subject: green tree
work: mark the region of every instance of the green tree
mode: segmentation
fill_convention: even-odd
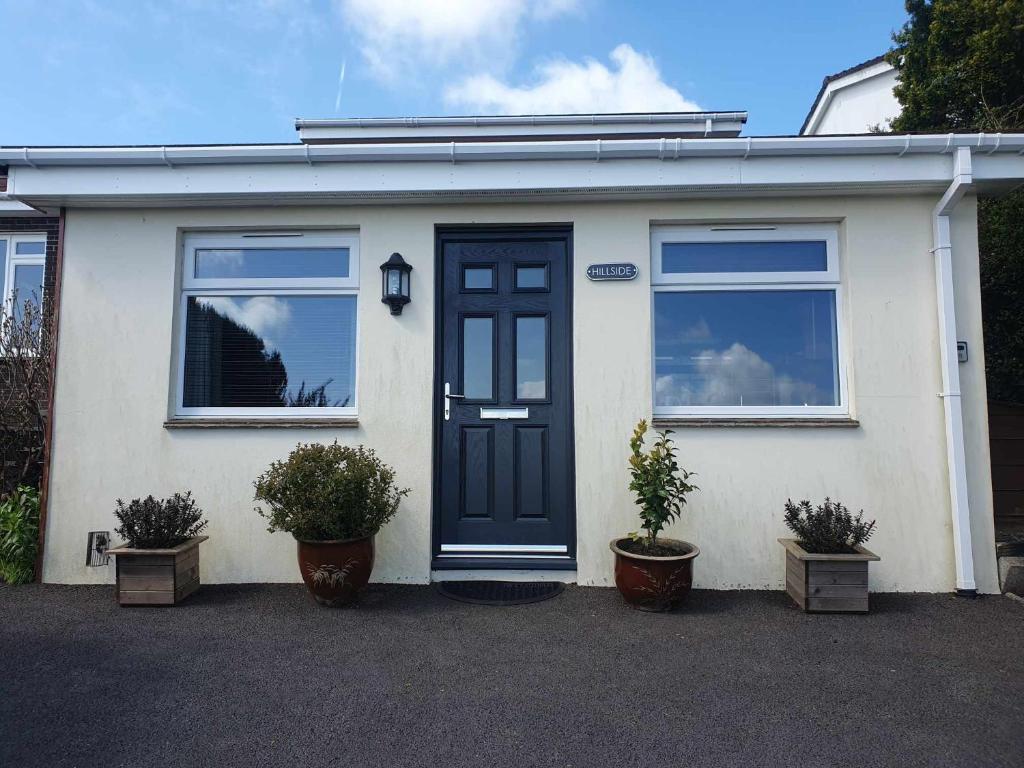
[[[907,0],[908,21],[893,37],[896,46],[885,57],[899,72],[895,94],[902,106],[902,113],[890,123],[893,132],[1010,132],[1024,129],[1024,0]],[[1004,198],[979,200],[980,264],[988,392],[991,399],[1024,403],[1024,190],[1018,190]]]

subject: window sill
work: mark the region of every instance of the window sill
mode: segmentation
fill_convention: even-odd
[[[739,418],[719,417],[721,418],[657,416],[652,419],[652,426],[657,427],[728,427],[811,428],[833,427],[846,428],[859,428],[861,424],[858,420],[846,417],[842,418],[789,418],[783,417]]]
[[[288,428],[292,429],[337,428],[357,428],[359,424],[358,417],[353,416],[347,417],[341,417],[293,419],[256,417],[202,418],[170,418],[163,423],[164,429],[206,429],[229,428],[262,429]]]

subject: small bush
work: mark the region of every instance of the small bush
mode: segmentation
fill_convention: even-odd
[[[289,532],[298,540],[325,541],[357,538],[373,535],[396,514],[400,501],[410,490],[397,488],[394,470],[380,460],[371,448],[341,446],[335,441],[332,445],[314,444],[299,444],[284,461],[275,461],[255,482],[255,501],[264,502],[268,510],[257,507],[256,511],[270,522],[267,530]]]
[[[680,516],[687,494],[699,489],[687,481],[693,474],[678,465],[674,443],[669,437],[671,431],[658,432],[653,447],[648,451],[643,451],[644,439],[649,424],[642,419],[637,425],[630,440],[631,455],[629,459],[631,479],[629,489],[635,493],[643,528],[647,533],[644,537],[638,533],[630,534],[634,541],[643,541],[644,550],[653,554],[658,551],[657,537],[665,526]]]
[[[131,546],[142,549],[157,549],[174,547],[199,534],[207,525],[202,511],[191,497],[191,491],[184,494],[177,493],[167,499],[157,500],[151,495],[143,499],[134,499],[127,505],[118,498],[115,514],[120,524],[114,531]]]
[[[33,581],[35,564],[38,548],[39,514],[39,497],[37,489],[27,486],[19,486],[15,492],[0,502],[0,579],[9,584],[23,584]]]
[[[813,508],[808,500],[804,500],[797,504],[788,499],[785,506],[785,523],[796,536],[801,547],[808,552],[819,554],[837,554],[854,552],[854,547],[867,541],[874,531],[875,521],[863,522],[863,509],[854,517],[846,507],[839,503],[826,498],[823,505]]]

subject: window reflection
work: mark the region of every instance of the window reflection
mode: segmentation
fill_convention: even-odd
[[[834,290],[757,290],[655,292],[655,402],[657,406],[833,406],[839,404],[835,296]]]
[[[827,270],[827,247],[825,241],[773,241],[751,242],[736,241],[732,242],[688,242],[664,243],[662,250],[662,272],[679,274],[737,272],[811,272]]]
[[[354,404],[355,332],[355,297],[349,296],[190,296],[187,303],[183,407],[345,407]]]
[[[349,276],[349,248],[197,248],[195,252],[195,278],[206,279],[326,278],[340,278]]]
[[[493,317],[465,317],[463,321],[463,393],[466,398],[488,400],[493,398]]]
[[[547,370],[547,317],[516,317],[516,399],[544,399],[547,394],[546,380]]]
[[[44,266],[40,264],[23,264],[14,266],[13,288],[15,299],[13,310],[14,318],[19,321],[23,318],[25,302],[29,301],[38,308],[41,304],[43,292]]]

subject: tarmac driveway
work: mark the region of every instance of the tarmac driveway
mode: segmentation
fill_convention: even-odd
[[[0,587],[0,766],[474,766],[954,766],[1024,766],[1024,605],[999,596],[968,600],[942,595],[873,595],[871,615],[803,615],[775,592],[694,592],[683,609],[666,615],[630,611],[612,590],[571,587],[554,601],[500,608],[450,602],[427,587],[371,585],[358,607],[332,610],[314,606],[301,585],[207,586],[176,608],[117,608],[111,587]]]

